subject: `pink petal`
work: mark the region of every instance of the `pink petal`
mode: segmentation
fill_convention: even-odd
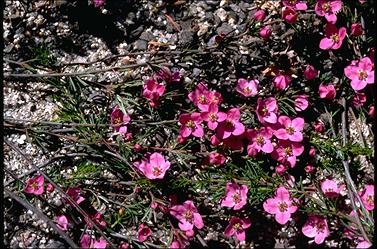
[[[278,203],[278,201],[274,198],[270,198],[268,199],[263,203],[263,207],[266,212],[271,214],[275,214],[279,212]]]
[[[334,41],[333,43],[332,39],[326,38],[322,38],[324,39],[321,39],[319,46],[322,50],[327,50],[331,48],[332,48],[333,44],[334,46]]]
[[[233,120],[234,120],[238,121],[240,118],[240,112],[238,108],[233,108],[229,110],[227,115],[228,117],[228,119]]]
[[[337,16],[334,14],[332,13],[328,14],[330,13],[326,13],[325,16],[326,20],[330,23],[335,24],[337,20]]]
[[[204,132],[203,128],[199,125],[197,125],[195,130],[192,134],[193,136],[201,138],[202,136],[203,138]]]
[[[318,233],[315,237],[314,241],[315,241],[316,244],[320,244],[324,242],[325,238],[327,237],[325,233]]]
[[[214,130],[217,128],[218,124],[217,122],[208,121],[207,125],[209,129]]]
[[[192,131],[191,130],[191,129],[185,126],[182,126],[180,129],[180,133],[182,137],[186,137],[190,136]]]
[[[296,130],[302,130],[304,127],[305,122],[303,118],[296,118],[292,120],[292,125],[295,129]]]
[[[270,111],[269,115],[263,118],[266,122],[273,124],[275,124],[277,121],[277,117],[275,113],[271,112]]]
[[[184,231],[192,230],[194,226],[195,225],[191,223],[184,219],[182,219],[180,220],[178,225],[181,230]]]
[[[303,139],[303,134],[300,132],[296,132],[298,131],[295,132],[291,135],[289,136],[289,140],[295,142],[301,142]]]
[[[274,135],[279,139],[287,140],[288,138],[288,134],[286,130],[287,129],[280,129],[276,131],[275,130]]]
[[[294,156],[298,156],[302,154],[304,150],[304,146],[302,144],[295,142],[293,142],[292,145],[292,152]]]
[[[235,233],[235,229],[233,228],[233,224],[230,223],[225,229],[224,234],[226,237],[230,237]]]
[[[193,215],[194,219],[194,223],[197,228],[200,229],[204,227],[204,225],[201,215],[198,213],[194,213]]]
[[[230,197],[226,197],[226,198],[222,200],[220,205],[224,207],[230,207],[230,208],[234,206],[235,204],[234,200],[232,200],[234,199]]]
[[[233,135],[238,136],[244,133],[245,129],[244,125],[242,123],[238,122],[237,121],[234,125],[235,127],[234,131],[232,133]]]
[[[351,81],[351,86],[354,90],[358,91],[364,89],[366,87],[367,83],[366,81],[358,80],[360,79],[356,79]]]
[[[290,218],[290,216],[291,216],[289,212],[279,212],[275,215],[275,219],[279,224],[283,225],[287,223]]]
[[[226,120],[227,116],[227,114],[223,112],[218,112],[217,115],[217,121],[220,122],[224,122],[222,121]]]
[[[246,237],[245,232],[244,230],[237,230],[236,233],[236,238],[240,241],[245,241]]]
[[[288,191],[285,187],[279,187],[276,192],[276,198],[281,201],[288,201],[290,199],[290,195]]]
[[[306,236],[310,238],[314,238],[317,234],[317,230],[316,230],[315,226],[310,225],[308,222],[302,227],[302,233]]]
[[[262,146],[261,150],[266,153],[271,153],[274,149],[273,145],[272,144],[268,139],[266,142],[265,140],[265,144]]]

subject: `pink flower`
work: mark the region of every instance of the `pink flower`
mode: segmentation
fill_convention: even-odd
[[[235,210],[239,210],[247,203],[247,199],[248,187],[245,185],[239,186],[238,184],[234,183],[227,183],[226,186],[226,196],[221,202],[221,206],[233,208]]]
[[[283,19],[286,21],[288,22],[286,23],[292,24],[296,22],[297,20],[298,14],[293,8],[287,7],[283,7],[282,14]]]
[[[307,65],[304,72],[304,77],[305,75],[306,80],[311,80],[317,77],[318,73],[318,71],[314,68],[315,67],[311,65]]]
[[[325,238],[329,236],[330,232],[327,223],[326,219],[320,216],[314,215],[308,217],[308,219],[302,228],[302,233],[306,236],[310,238],[314,238],[315,243],[317,244],[321,244],[324,242]]]
[[[128,249],[129,248],[129,244],[126,242],[122,241],[120,244],[119,248],[122,249]]]
[[[316,151],[314,147],[312,146],[311,146],[309,151],[309,155],[312,157],[314,157],[316,155]]]
[[[359,0],[360,4],[363,4],[368,1],[366,0]]]
[[[332,84],[324,85],[321,83],[319,87],[319,94],[320,98],[327,99],[335,99],[336,95],[336,91],[334,85]]]
[[[215,165],[222,165],[224,164],[226,159],[225,156],[217,152],[211,152],[209,155],[209,163]]]
[[[26,188],[25,186],[24,192],[25,192],[29,194],[39,195],[43,194],[44,190],[44,179],[43,175],[39,175],[34,178],[29,178],[26,183]]]
[[[167,83],[176,83],[181,81],[182,76],[179,71],[176,71],[172,72],[169,68],[165,67],[163,67],[153,76],[158,80],[162,80],[166,82]]]
[[[229,149],[231,150],[240,151],[238,152],[243,152],[244,148],[244,144],[243,142],[244,138],[244,134],[237,136],[232,135],[229,137],[223,140],[224,147]]]
[[[230,220],[229,224],[226,228],[224,232],[224,235],[227,237],[235,236],[239,241],[245,241],[246,237],[246,232],[245,234],[246,229],[250,227],[251,226],[251,222],[249,218],[244,218],[232,217]]]
[[[138,230],[138,238],[139,242],[143,242],[150,236],[152,232],[150,228],[147,226],[143,224],[140,224]]]
[[[90,236],[88,234],[84,234],[82,237],[82,239],[80,241],[80,246],[83,248],[90,248],[91,246],[91,240],[92,240]]]
[[[354,63],[352,63],[344,69],[344,72],[347,78],[351,79],[351,87],[356,91],[358,91],[364,89],[367,85],[368,84],[373,84],[374,82],[374,65],[370,59],[369,57],[364,57],[358,61],[354,61]]]
[[[237,108],[231,108],[227,113],[227,117],[224,121],[219,124],[217,131],[217,136],[222,139],[225,139],[231,136],[231,135],[238,136],[244,133],[245,129],[244,125],[240,122],[239,123],[240,115],[240,110]]]
[[[66,216],[65,215],[61,215],[61,216],[56,217],[57,221],[57,225],[61,230],[66,231],[68,230],[68,220]]]
[[[315,11],[317,15],[325,17],[329,23],[335,24],[336,23],[337,19],[336,13],[340,11],[342,7],[342,1],[332,0],[318,0],[315,6]]]
[[[366,185],[364,190],[360,193],[359,194],[363,203],[364,204],[366,209],[370,211],[374,209],[374,185]]]
[[[261,28],[259,33],[262,38],[266,40],[269,39],[270,35],[271,37],[272,32],[271,28],[267,26],[265,27],[263,27]]]
[[[134,165],[136,167],[149,179],[153,180],[154,179],[163,179],[167,170],[170,168],[170,163],[169,161],[165,161],[165,158],[159,153],[155,152],[149,156],[148,161],[144,160],[141,160],[141,162],[135,162]]]
[[[113,110],[111,114],[111,123],[114,128],[115,128],[116,132],[118,132],[123,135],[127,133],[127,128],[126,124],[128,124],[130,120],[130,117],[122,112],[118,106],[116,106]]]
[[[247,132],[247,136],[250,142],[250,143],[247,148],[248,154],[248,155],[253,156],[262,151],[266,153],[270,153],[274,150],[272,143],[271,144],[272,133],[273,135],[271,128],[267,127],[263,127],[258,130],[256,129],[249,129]]]
[[[157,100],[164,94],[165,90],[165,86],[161,84],[160,84],[156,81],[154,79],[150,78],[144,83],[143,90],[143,96],[151,101],[151,106],[154,107],[158,105]]]
[[[176,205],[170,208],[170,214],[176,218],[177,218],[179,222],[178,226],[182,231],[186,231],[193,230],[194,226],[199,229],[203,228],[204,224],[201,216],[198,212],[192,201],[188,200],[183,203],[183,205]]]
[[[214,104],[210,104],[208,111],[201,113],[201,117],[205,122],[206,120],[209,129],[214,130],[217,128],[219,122],[223,122],[227,117],[227,114],[223,112],[219,112],[218,110],[218,106]]]
[[[54,191],[54,186],[50,183],[48,183],[46,188],[47,192],[49,192],[50,193]]]
[[[99,239],[98,241],[91,238],[88,234],[84,234],[81,240],[80,241],[80,246],[83,248],[93,248],[102,249],[106,248],[107,244],[106,240],[104,239]]]
[[[283,5],[291,8],[297,10],[305,10],[307,9],[307,5],[304,1],[298,0],[283,0]]]
[[[203,137],[204,133],[204,131],[201,125],[202,121],[201,114],[196,112],[190,114],[189,113],[181,114],[179,118],[179,123],[181,124],[180,131],[180,135],[185,138],[191,135],[195,136],[196,137]]]
[[[369,107],[368,114],[371,118],[374,118],[375,114],[374,107],[373,105]]]
[[[306,110],[308,107],[309,106],[308,97],[307,95],[297,95],[294,101],[294,109],[298,112],[300,112]]]
[[[314,128],[316,132],[320,133],[324,131],[324,125],[322,121],[318,121],[314,124]]]
[[[263,100],[261,99],[263,98],[258,98],[257,103],[257,116],[259,121],[263,124],[267,123],[274,124],[277,122],[277,116],[276,114],[278,109],[276,99],[272,97],[270,97]]]
[[[341,189],[339,188],[337,183],[333,180],[327,179],[321,183],[321,189],[325,196],[330,198],[337,197],[340,193]]]
[[[309,165],[305,166],[305,169],[304,169],[306,173],[311,174],[309,173],[313,173],[315,169],[313,165],[307,164]]]
[[[247,81],[246,79],[240,78],[238,81],[237,87],[236,88],[237,92],[246,97],[254,96],[257,95],[258,92],[257,87],[259,83],[259,81],[257,80],[253,80]]]
[[[363,30],[361,24],[359,23],[355,23],[351,25],[351,35],[355,36],[359,36],[363,34]]]
[[[366,249],[364,248],[369,248],[373,245],[368,242],[364,240],[359,240],[359,242],[356,247],[357,248]]]
[[[93,0],[93,2],[96,8],[97,7],[101,7],[103,4],[104,6],[105,0]]]
[[[278,75],[273,80],[274,82],[274,86],[279,90],[285,90],[290,83],[291,81],[291,77],[288,75]]]
[[[258,21],[262,21],[265,17],[266,15],[264,11],[265,10],[259,10],[255,12],[254,15],[254,19]]]
[[[289,140],[293,142],[300,142],[303,140],[303,136],[302,131],[304,127],[305,122],[303,118],[296,118],[292,120],[287,116],[280,116],[278,119],[278,123],[285,128],[281,128],[275,131],[274,134],[278,139]]]
[[[359,108],[363,106],[367,99],[366,100],[366,95],[363,93],[361,93],[357,92],[352,98],[352,103],[355,108]]]
[[[272,158],[277,161],[281,163],[288,163],[292,169],[295,165],[296,163],[296,158],[303,153],[305,147],[301,144],[296,142],[291,142],[288,140],[279,140],[278,144],[275,148],[275,149],[271,154]]]
[[[280,164],[275,168],[275,172],[278,174],[282,175],[286,172],[287,168],[282,164]]]
[[[334,24],[328,23],[327,22],[325,29],[325,37],[321,39],[319,46],[319,47],[324,50],[335,49],[339,49],[341,46],[344,39],[346,35],[346,28],[342,27],[338,30],[336,26]]]
[[[66,194],[72,198],[77,204],[79,204],[85,200],[85,198],[80,195],[80,189],[78,188],[68,188],[66,192]],[[71,203],[67,200],[67,201],[69,204]]]
[[[278,223],[283,225],[287,223],[291,216],[291,214],[297,211],[298,207],[293,205],[293,201],[290,199],[290,195],[288,191],[285,187],[282,186],[277,189],[275,197],[267,199],[263,204],[263,207],[265,211],[271,214],[275,214],[275,218]]]
[[[93,240],[92,243],[91,248],[104,249],[106,248],[107,244],[106,240],[104,239],[100,239],[98,240]]]
[[[211,104],[219,105],[222,101],[222,97],[220,93],[213,91],[209,91],[207,87],[205,86],[203,82],[202,82],[197,85],[195,91],[189,93],[188,98],[202,111],[207,111],[209,107],[210,103]]]

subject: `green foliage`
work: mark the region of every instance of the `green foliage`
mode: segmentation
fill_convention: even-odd
[[[52,67],[56,64],[57,61],[55,57],[52,55],[50,50],[46,44],[42,44],[37,47],[33,49],[32,53],[34,58],[31,64],[34,65],[41,65],[47,67],[47,68]]]

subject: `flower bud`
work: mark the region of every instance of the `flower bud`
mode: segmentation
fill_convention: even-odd
[[[258,21],[262,21],[265,17],[266,15],[264,11],[265,10],[259,10],[255,12],[254,15],[254,19]]]
[[[272,31],[270,27],[263,27],[262,29],[261,27],[260,33],[259,33],[262,38],[268,40],[272,33]]]

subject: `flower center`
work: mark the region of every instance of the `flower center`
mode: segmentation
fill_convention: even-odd
[[[279,210],[280,212],[284,212],[287,211],[288,206],[286,202],[280,202],[278,205]]]
[[[372,195],[368,195],[367,198],[367,202],[370,206],[371,205],[374,203],[374,196]]]
[[[292,126],[288,126],[290,127],[286,128],[286,132],[290,135],[292,135],[295,131],[295,130]]]
[[[191,128],[189,129],[193,129],[195,127],[195,123],[191,120],[190,120],[186,123],[186,127]]]
[[[322,9],[326,12],[330,12],[331,11],[331,7],[329,3],[325,3],[322,5]]]
[[[324,222],[318,222],[316,225],[316,227],[317,231],[321,232],[322,231],[325,229],[325,225]]]
[[[207,102],[207,100],[205,96],[204,95],[200,95],[202,96],[199,96],[198,101],[200,104],[206,104]]]
[[[263,136],[259,135],[258,135],[256,139],[257,144],[260,145],[264,145],[265,144],[265,140]]]
[[[288,2],[291,6],[292,5],[296,4],[296,1],[298,0],[288,0]]]
[[[244,93],[249,94],[253,91],[248,87],[246,87],[243,89]]]
[[[268,113],[268,109],[266,107],[262,107],[264,108],[261,110],[263,116],[267,114]]]
[[[219,99],[216,95],[213,95],[212,98],[212,103],[218,103]]]
[[[234,128],[234,124],[232,120],[226,120],[225,122],[225,126],[227,129],[231,129]]]
[[[340,39],[338,34],[335,34],[331,35],[331,38],[334,43],[338,43],[340,40]]]
[[[186,210],[184,216],[187,221],[191,222],[193,218],[193,212],[190,210]]]
[[[238,204],[241,200],[241,199],[239,194],[235,193],[232,197],[235,203]]]
[[[235,224],[234,223],[233,228],[236,230],[240,230],[241,228],[241,224],[239,222]]]
[[[359,80],[365,80],[367,78],[368,74],[367,72],[363,70],[359,70],[358,73]]]
[[[292,148],[290,147],[286,147],[285,149],[284,147],[284,152],[287,157],[291,156],[292,154]]]
[[[120,117],[116,117],[114,120],[114,124],[121,124],[122,122]]]
[[[162,170],[158,167],[153,167],[153,168],[152,172],[154,176],[157,176],[161,174],[162,172]]]
[[[39,189],[38,188],[38,184],[35,182],[34,181],[31,185],[31,187],[35,190]]]
[[[215,113],[211,113],[209,116],[209,120],[213,122],[217,121],[217,115]]]
[[[333,192],[335,191],[331,188],[329,188],[325,190],[327,191],[325,192]]]

